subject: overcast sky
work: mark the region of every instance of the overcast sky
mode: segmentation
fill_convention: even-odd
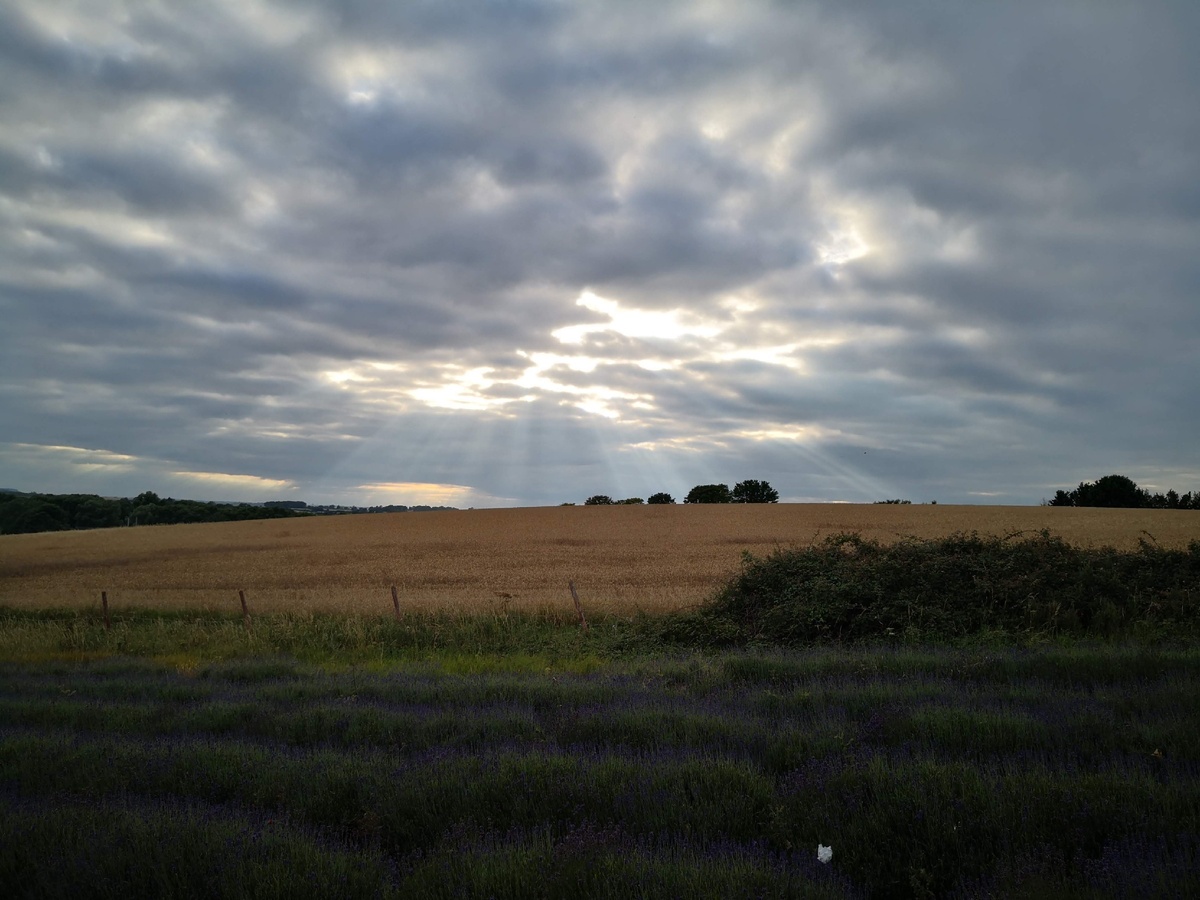
[[[694,484],[765,478],[788,500],[1034,504],[1082,481],[1119,472],[1152,489],[1200,489],[1200,2],[997,2],[561,2],[554,0],[75,2],[9,0],[0,5],[0,488],[204,499],[509,506],[686,492]]]

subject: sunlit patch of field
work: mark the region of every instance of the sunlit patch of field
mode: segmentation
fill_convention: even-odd
[[[113,609],[136,607],[238,611],[238,590],[244,590],[251,612],[304,611],[386,615],[392,612],[391,586],[396,585],[403,608],[467,614],[572,608],[566,582],[574,580],[585,608],[619,615],[666,612],[703,601],[738,568],[744,550],[760,555],[778,547],[804,546],[836,532],[855,531],[887,543],[907,536],[929,538],[964,531],[998,535],[1047,529],[1073,544],[1133,549],[1142,538],[1170,548],[1200,540],[1200,514],[1191,511],[972,506],[784,504],[780,505],[567,507],[404,513],[114,529],[0,537],[0,604],[28,608],[96,606],[104,590]]]

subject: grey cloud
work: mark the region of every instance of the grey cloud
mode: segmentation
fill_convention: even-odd
[[[601,156],[582,142],[560,138],[552,140],[545,145],[518,144],[500,152],[496,171],[503,183],[511,185],[552,182],[573,183],[595,179],[607,173],[608,168]]]
[[[76,200],[93,192],[109,193],[141,211],[151,214],[197,211],[212,213],[232,212],[233,207],[222,183],[211,177],[203,177],[180,166],[165,162],[155,153],[136,151],[119,155],[110,152],[89,154],[67,153],[58,158],[55,172],[43,181],[47,186],[76,193]]]
[[[481,5],[463,0],[437,3],[379,4],[366,0],[350,0],[346,2],[321,4],[327,15],[337,22],[343,32],[367,40],[380,40],[382,35],[399,42],[423,44],[432,40],[459,41],[466,34],[499,42],[533,32],[541,32],[563,20],[567,8],[558,3],[539,0],[509,0]]]

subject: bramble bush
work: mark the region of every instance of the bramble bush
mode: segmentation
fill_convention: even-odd
[[[888,546],[856,534],[837,534],[812,547],[776,550],[762,559],[746,554],[741,571],[704,608],[669,619],[664,627],[667,638],[710,646],[766,644],[792,646],[824,642],[867,642],[894,639],[930,641],[986,635],[1020,637],[1067,635],[1111,639],[1124,636],[1177,637],[1196,632],[1200,619],[1200,541],[1193,541],[1187,550],[1165,549],[1143,540],[1138,551],[1075,547],[1046,531],[1034,535],[984,536],[961,533],[938,539],[906,539]]]

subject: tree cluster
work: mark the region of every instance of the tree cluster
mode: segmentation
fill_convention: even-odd
[[[1188,492],[1181,495],[1173,490],[1153,493],[1140,487],[1131,479],[1123,475],[1113,474],[1101,478],[1094,482],[1082,482],[1072,491],[1058,490],[1055,495],[1046,505],[1064,507],[1150,508],[1157,509],[1183,509],[1200,510],[1200,492]]]
[[[769,482],[751,479],[739,482],[731,489],[724,484],[697,485],[689,492],[684,502],[690,504],[727,503],[777,503],[779,498],[778,491],[771,487]]]
[[[766,481],[759,481],[755,479],[747,479],[743,481],[738,481],[731,492],[727,485],[697,485],[688,492],[688,497],[684,498],[684,503],[779,503],[779,492]]]
[[[778,503],[779,493],[765,481],[753,480],[746,480],[736,484],[732,490],[724,484],[697,485],[691,489],[684,500],[686,504],[740,503]],[[599,494],[591,496],[584,502],[585,506],[658,504],[676,504],[675,498],[667,492],[660,492],[650,495],[648,499],[637,497],[621,500],[614,500],[611,496]]]

